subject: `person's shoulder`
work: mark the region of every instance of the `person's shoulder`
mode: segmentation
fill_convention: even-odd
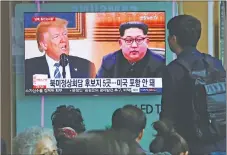
[[[171,76],[176,78],[177,79],[181,79],[185,72],[183,67],[178,63],[178,59],[176,59],[172,61],[166,66],[165,70],[166,68],[166,73],[170,74]]]
[[[121,50],[119,50],[108,54],[103,57],[102,63],[102,67],[103,67],[107,70],[111,69],[116,63],[117,57],[117,55],[121,54]]]
[[[180,69],[180,66],[178,62],[178,59],[174,59],[174,60],[170,62],[167,66],[167,68],[171,70],[171,69],[178,68],[179,67]]]
[[[33,64],[40,63],[40,61],[45,61],[45,56],[39,56],[41,57],[36,57],[28,59],[25,60],[25,63],[28,64]]]
[[[91,61],[84,58],[79,57],[75,56],[68,56],[70,62],[76,62],[82,64],[88,64],[93,63]]]
[[[178,59],[179,58],[175,59],[172,61],[167,65],[167,69],[170,71],[177,70],[183,70],[183,67],[178,63]]]
[[[222,61],[217,58],[212,56],[209,54],[204,54],[208,62],[212,63],[212,65],[216,68],[220,70],[224,70],[224,68],[222,64]]]
[[[149,49],[148,48],[148,52],[147,50],[149,56],[153,58],[151,59],[157,62],[162,63],[162,64],[165,63],[165,59],[166,60],[164,56],[158,54]]]
[[[120,54],[121,51],[119,50],[112,52],[108,54],[103,57],[103,60],[110,61],[115,61],[118,54]]]

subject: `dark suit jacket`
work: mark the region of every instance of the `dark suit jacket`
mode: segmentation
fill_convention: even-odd
[[[27,89],[31,89],[33,85],[33,75],[36,74],[48,74],[49,79],[50,78],[49,69],[46,59],[45,54],[44,56],[38,57],[33,58],[25,60],[25,88]],[[85,59],[73,56],[68,56],[68,59],[70,68],[71,78],[86,78],[95,77],[95,72],[96,74],[94,62],[93,63]],[[77,70],[74,69],[77,68]]]
[[[96,76],[98,78],[127,78],[127,75],[125,75],[128,70],[126,67],[124,73],[124,68],[122,72],[122,67],[126,66],[124,65],[122,65],[122,61],[127,61],[123,56],[122,52],[123,51],[119,50],[118,51],[111,53],[103,57],[102,63],[100,68]],[[138,62],[138,67],[135,67],[136,72],[136,77],[133,78],[142,77],[140,78],[147,77],[162,77],[162,72],[164,69],[166,65],[165,64],[165,59],[164,59],[160,56],[154,53],[150,50],[148,49],[146,54],[144,58],[140,61],[144,61],[142,63]]]

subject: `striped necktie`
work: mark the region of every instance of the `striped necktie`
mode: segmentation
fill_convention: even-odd
[[[60,64],[59,63],[55,63],[54,65],[56,68],[54,72],[54,76],[57,80],[57,78],[61,78],[61,74],[59,68]]]

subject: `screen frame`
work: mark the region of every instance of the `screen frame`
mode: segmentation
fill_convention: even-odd
[[[168,4],[172,5],[172,2],[148,2],[150,7],[150,9],[140,9],[136,10],[132,8],[133,9],[123,10],[125,9],[114,11],[115,12],[165,12],[165,24],[171,17],[172,19],[172,9],[171,11],[170,7],[166,8],[166,4]],[[70,3],[62,4],[58,3],[52,4],[54,3],[48,4],[41,4],[42,11],[40,12],[67,12],[68,10],[65,6],[71,7],[71,9],[74,9],[70,12],[79,12],[77,13],[86,12],[79,6],[82,6],[86,4],[84,3],[74,2],[76,3]],[[35,7],[37,6],[34,4],[27,4],[26,10],[24,7],[25,7],[24,3],[23,5],[20,5],[20,4],[16,6],[16,10],[20,10],[18,14],[15,15],[24,18],[24,13],[27,12],[36,12],[37,9]],[[168,45],[167,47],[168,39],[168,34],[167,27],[165,27],[165,50],[166,64],[168,64],[171,60],[172,62],[172,51],[171,53]],[[89,3],[92,5],[100,5],[104,4],[111,5],[111,2],[104,2],[102,3]],[[129,95],[161,95],[161,93],[147,94],[140,94],[142,93],[136,94],[137,93]],[[147,2],[133,2],[133,4],[138,5],[146,5]],[[95,94],[85,94],[85,95],[92,96],[98,96]],[[95,12],[104,12],[101,10],[96,10]],[[72,96],[69,94],[59,94],[60,96],[63,95],[67,95]],[[129,2],[118,2],[120,4],[127,3]],[[80,94],[75,94],[73,95],[80,96],[80,95],[85,96],[81,94]],[[37,94],[33,95],[25,95],[28,96],[37,96]],[[107,96],[109,95],[112,96],[112,94],[105,95],[103,96]],[[93,12],[95,11],[85,11],[88,12]],[[112,11],[105,11],[108,12],[114,12]],[[44,94],[48,96],[50,95],[48,94]],[[65,5],[63,8],[62,5]],[[52,6],[55,5],[55,7]],[[162,4],[165,3],[164,5]],[[121,94],[124,95],[126,94]],[[23,10],[22,8],[23,6]]]

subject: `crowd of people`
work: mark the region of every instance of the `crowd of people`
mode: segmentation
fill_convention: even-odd
[[[193,16],[187,15],[174,16],[168,23],[167,28],[169,32],[168,41],[171,50],[177,55],[176,59],[162,69],[163,88],[161,106],[160,119],[153,123],[153,127],[157,133],[154,139],[151,138],[151,142],[148,150],[146,150],[140,145],[140,141],[143,137],[146,126],[147,120],[146,116],[142,110],[133,105],[127,105],[114,111],[112,115],[112,123],[110,128],[97,130],[87,130],[80,109],[70,106],[63,105],[57,108],[51,117],[53,130],[39,127],[32,127],[18,134],[13,141],[13,153],[19,155],[29,154],[52,155],[149,155],[153,154],[194,155],[226,154],[226,100],[225,96],[226,90],[225,82],[226,76],[225,70],[222,65],[221,61],[207,54],[200,52],[196,47],[201,35],[201,22]],[[127,27],[126,29],[138,31],[143,29],[134,24],[133,27]],[[131,42],[135,47],[144,45],[142,41],[140,45],[136,43],[135,37]],[[132,48],[130,43],[127,48]]]
[[[20,155],[27,154],[58,155],[144,155],[161,154],[159,155],[179,154],[186,155],[188,152],[188,146],[184,139],[178,134],[174,130],[166,121],[158,121],[154,123],[154,129],[158,132],[155,138],[150,145],[150,151],[147,151],[142,148],[139,143],[143,136],[147,120],[145,113],[140,109],[133,105],[127,105],[114,111],[112,118],[112,125],[109,129],[91,130],[86,130],[81,111],[73,106],[67,106],[63,105],[58,107],[51,117],[53,129],[49,129],[38,127],[29,128],[16,136],[13,141],[13,153]]]

